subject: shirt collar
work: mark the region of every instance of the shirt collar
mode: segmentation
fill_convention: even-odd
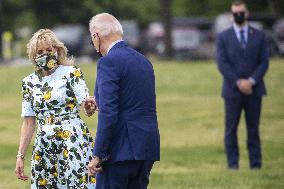
[[[112,48],[114,46],[118,43],[124,40],[117,40],[110,44],[109,48],[108,46],[107,55]]]
[[[239,33],[242,29],[244,32],[245,33],[249,32],[248,31],[248,24],[245,24],[245,25],[241,27],[234,23],[233,26],[234,29],[236,33]]]

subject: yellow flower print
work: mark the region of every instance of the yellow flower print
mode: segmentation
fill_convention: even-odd
[[[51,97],[51,91],[46,91],[48,92],[45,92],[43,97],[45,101],[46,99],[46,101],[49,100]]]
[[[83,130],[83,134],[84,136],[87,135],[87,129],[86,128]]]
[[[65,139],[66,139],[70,138],[71,134],[71,132],[66,130],[64,130],[62,134],[62,138]]]
[[[39,178],[38,184],[41,186],[46,186],[47,184],[47,179],[41,178],[40,180]]]
[[[63,134],[63,132],[61,131],[57,131],[55,134],[56,137],[58,138],[62,138]]]
[[[80,179],[81,184],[82,183],[86,183],[86,176],[82,176]]]
[[[67,106],[68,107],[71,109],[71,112],[75,106],[73,103],[68,103]]]
[[[81,75],[80,71],[77,69],[72,73],[77,77],[80,77]]]
[[[69,152],[68,151],[66,148],[63,152],[63,155],[65,158],[68,157]]]
[[[53,124],[54,120],[54,116],[51,116],[47,118],[47,124]]]
[[[47,65],[47,67],[51,69],[55,67],[55,65],[56,61],[53,59],[49,60],[49,61]]]
[[[41,156],[39,152],[36,152],[34,156],[34,160],[38,161],[41,160]]]
[[[22,92],[25,94],[30,94],[30,90],[28,89],[27,89]]]
[[[58,177],[58,172],[54,172],[53,175],[54,177]]]
[[[95,182],[96,184],[96,178],[92,177],[91,176],[90,182],[94,184]]]

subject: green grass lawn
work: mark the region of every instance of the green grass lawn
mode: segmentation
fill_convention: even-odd
[[[284,83],[284,60],[275,60],[271,61],[269,72],[266,76],[266,82],[268,90],[268,96],[264,98],[261,125],[261,133],[263,157],[263,169],[256,171],[249,170],[246,146],[246,134],[244,118],[239,125],[240,167],[240,171],[230,171],[226,169],[226,162],[223,143],[224,123],[224,114],[223,101],[220,96],[221,84],[221,77],[213,61],[205,62],[166,62],[153,60],[156,75],[157,105],[160,132],[161,136],[161,161],[155,164],[150,181],[150,189],[279,189],[284,188]],[[14,174],[15,160],[19,141],[21,121],[20,115],[21,105],[21,79],[32,71],[32,67],[10,67],[0,66],[0,73],[0,171],[0,189],[22,189],[29,188],[29,182],[23,182],[17,179]],[[91,95],[94,88],[94,83],[96,75],[96,65],[85,64],[81,66],[90,89]],[[97,117],[89,118],[82,116],[94,135],[96,129]],[[29,175],[31,147],[30,145],[26,160],[26,173]]]

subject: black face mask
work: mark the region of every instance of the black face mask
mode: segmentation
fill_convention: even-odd
[[[99,50],[97,51],[96,51],[99,56],[99,57],[103,57],[103,56],[100,50],[100,37],[99,37],[98,33],[96,33],[99,39]],[[94,44],[92,40],[91,39],[90,43],[94,48]]]
[[[103,57],[102,53],[99,51],[97,51],[97,54],[100,56],[98,57]]]
[[[233,13],[233,15],[235,23],[239,24],[237,25],[242,25],[246,20],[245,16],[245,12],[236,12],[238,13]]]

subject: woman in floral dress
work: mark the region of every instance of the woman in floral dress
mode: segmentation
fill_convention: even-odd
[[[94,188],[95,184],[95,178],[88,176],[86,167],[91,159],[92,153],[92,146],[93,140],[86,125],[81,119],[79,115],[80,106],[84,105],[86,99],[89,95],[82,73],[79,68],[72,66],[72,60],[67,58],[67,49],[56,37],[52,31],[47,29],[42,29],[34,34],[27,46],[29,58],[35,67],[35,71],[23,79],[22,88],[22,112],[23,122],[21,132],[21,136],[15,171],[18,178],[24,180],[29,179],[24,174],[24,155],[30,142],[37,122],[37,131],[31,159],[31,189],[37,188],[42,189],[46,188],[55,189],[81,189]],[[90,116],[95,112],[94,104],[90,104],[92,108],[85,110],[86,115]]]

